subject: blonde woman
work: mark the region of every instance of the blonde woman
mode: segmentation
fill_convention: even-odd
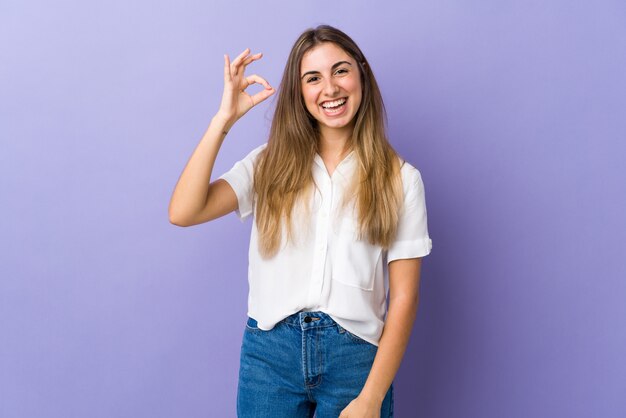
[[[304,31],[294,44],[284,70],[268,141],[252,150],[217,180],[210,182],[214,162],[221,145],[234,123],[252,108],[277,92],[261,75],[243,75],[248,65],[262,57],[261,53],[251,55],[247,48],[232,61],[224,55],[224,90],[221,105],[178,180],[169,207],[170,222],[184,227],[213,220],[234,211],[241,220],[254,217],[250,242],[248,311],[241,350],[237,402],[238,417],[279,417],[356,418],[393,417],[393,380],[405,351],[417,310],[421,258],[431,252],[432,244],[427,228],[424,188],[419,170],[400,158],[386,139],[383,101],[371,68],[362,52],[350,37],[334,27],[324,25]],[[244,91],[255,82],[266,88],[252,97]]]

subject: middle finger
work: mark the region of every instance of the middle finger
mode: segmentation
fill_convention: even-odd
[[[237,68],[242,60],[249,54],[250,50],[249,48],[246,48],[240,55],[235,58],[231,64],[231,66],[234,72],[234,74],[237,74]]]
[[[233,64],[233,70],[237,75],[239,72],[239,68],[241,67],[243,72],[245,70],[246,66],[250,64],[251,62],[259,59],[262,57],[262,53],[258,53],[256,54],[247,56],[244,60],[235,64]]]
[[[256,53],[258,54],[251,55],[245,58],[242,64],[244,68],[252,62],[252,61],[260,59],[262,57],[262,53]]]

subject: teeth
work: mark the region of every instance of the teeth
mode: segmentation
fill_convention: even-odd
[[[328,108],[336,107],[345,103],[346,99],[344,98],[345,99],[340,99],[335,101],[329,102],[324,102],[321,107]]]

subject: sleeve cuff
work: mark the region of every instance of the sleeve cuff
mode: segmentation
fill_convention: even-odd
[[[416,240],[399,241],[395,243],[392,251],[387,253],[387,264],[397,259],[403,259],[423,257],[431,253],[432,245],[432,240],[428,237]]]

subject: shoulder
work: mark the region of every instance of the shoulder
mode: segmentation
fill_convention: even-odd
[[[261,151],[266,147],[267,143],[264,143],[249,151],[247,155],[235,162],[231,169],[219,177],[229,181],[231,185],[239,179],[246,179],[247,183],[253,177],[255,164]]]
[[[264,143],[256,147],[249,152],[244,159],[252,160],[256,159],[259,154],[267,147],[267,142]]]
[[[242,158],[235,163],[235,167],[244,167],[248,170],[252,170],[252,168],[256,163],[260,154],[266,147],[268,143],[264,143],[257,146],[250,151]]]
[[[409,162],[398,156],[401,166],[400,170],[404,189],[405,193],[409,192],[412,189],[423,187],[422,178],[420,171],[413,165]]]

